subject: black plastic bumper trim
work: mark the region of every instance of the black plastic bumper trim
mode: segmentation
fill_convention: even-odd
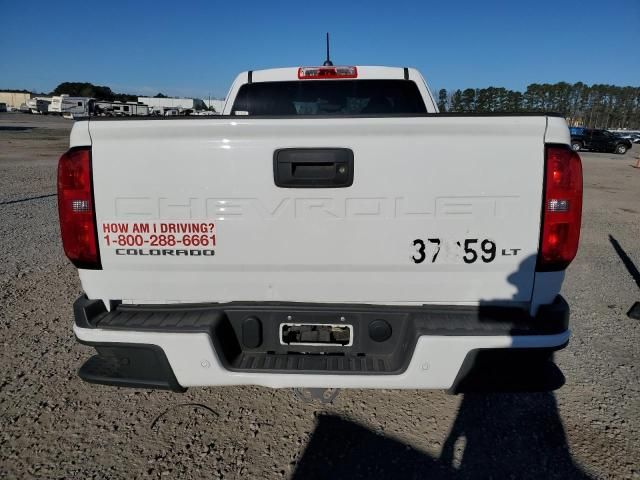
[[[236,302],[221,304],[134,305],[114,304],[108,313],[101,300],[90,300],[83,296],[74,303],[76,325],[80,327],[114,330],[187,333],[204,332],[210,336],[217,356],[224,367],[231,371],[275,373],[336,374],[399,374],[406,370],[413,355],[418,338],[425,335],[464,336],[508,335],[552,335],[565,332],[568,327],[569,307],[561,296],[554,303],[542,307],[534,318],[521,308],[488,306],[471,307],[459,306],[396,306],[261,302]],[[279,336],[279,325],[292,320],[299,323],[334,324],[342,322],[352,325],[354,341],[351,346],[336,346],[282,345]],[[390,326],[390,334],[382,341],[371,335],[371,325],[382,320]],[[248,331],[246,321],[249,317],[255,330]]]
[[[533,348],[489,349],[476,349],[468,353],[448,393],[452,394],[469,393],[509,393],[550,392],[563,386],[565,382],[565,377],[553,361],[553,353],[566,347],[569,342],[567,341],[562,344],[553,347]]]
[[[80,343],[94,347],[98,353],[87,360],[82,366],[79,371],[80,378],[89,383],[125,387],[168,390],[181,393],[187,391],[177,381],[166,355],[162,348],[156,345],[107,342],[103,343],[88,342],[77,339]]]

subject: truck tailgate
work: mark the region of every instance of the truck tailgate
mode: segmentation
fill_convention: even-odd
[[[539,239],[546,116],[514,117],[459,117],[268,119],[217,118],[203,119],[95,121],[89,122],[96,215],[102,271],[80,270],[88,296],[142,303],[185,302],[272,301],[403,304],[503,302],[530,302]],[[339,148],[353,151],[353,185],[343,188],[281,188],[274,181],[274,151],[285,148]]]

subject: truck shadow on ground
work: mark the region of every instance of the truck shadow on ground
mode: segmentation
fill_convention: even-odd
[[[572,459],[553,391],[564,384],[565,379],[549,352],[516,350],[478,351],[471,368],[459,386],[464,394],[454,422],[437,458],[414,448],[400,440],[386,437],[350,420],[327,414],[320,415],[308,445],[298,463],[292,479],[365,479],[534,478],[590,479]],[[536,255],[531,255],[523,259],[507,279],[515,287],[514,300],[521,300],[521,292],[531,295],[531,273],[535,270]],[[482,309],[491,309],[495,302],[483,301],[478,308],[482,319]],[[422,412],[416,412],[417,421]]]
[[[552,393],[530,394],[464,394],[458,414],[437,459],[399,440],[382,435],[352,421],[333,415],[323,414],[318,417],[317,425],[292,477],[294,479],[410,479],[427,478],[438,479],[481,478],[547,478],[584,479],[591,478],[573,462],[558,412],[555,398]]]
[[[634,263],[620,244],[613,235],[609,235],[609,240],[612,246],[622,262],[638,288],[640,288],[640,272]]]
[[[6,126],[2,125],[1,127],[0,125],[0,131],[29,131],[37,127],[23,126]]]
[[[626,252],[615,238],[611,235],[609,235],[609,240],[611,244],[629,273],[636,285],[640,288],[640,272]],[[636,320],[640,320],[640,301],[636,301],[627,312],[628,317]]]

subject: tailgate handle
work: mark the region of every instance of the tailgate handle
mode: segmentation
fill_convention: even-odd
[[[350,187],[353,183],[354,158],[352,149],[342,148],[288,148],[275,150],[273,162],[274,172],[274,179],[276,186],[284,188],[339,188]]]

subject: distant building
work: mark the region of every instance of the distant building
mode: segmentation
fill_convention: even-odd
[[[206,109],[205,101],[195,98],[167,98],[145,97],[138,97],[138,102],[149,106],[151,111],[163,113],[165,109],[196,110],[202,110]]]
[[[21,104],[26,104],[31,98],[31,93],[20,93],[14,92],[0,91],[0,103],[6,103],[7,107],[20,108]]]
[[[213,99],[209,100],[204,100],[205,105],[210,108],[210,107],[214,107],[213,108],[216,113],[222,113],[225,104],[225,100]]]

